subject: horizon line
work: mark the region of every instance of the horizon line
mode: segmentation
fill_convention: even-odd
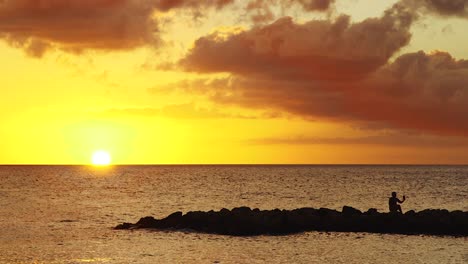
[[[98,166],[91,164],[44,164],[36,164],[20,163],[4,164],[0,163],[0,166],[85,166],[101,168],[119,166],[468,166],[468,164],[464,163],[447,163],[443,164],[431,163],[179,163],[181,164],[173,163],[144,163],[116,164],[112,164],[104,166]]]

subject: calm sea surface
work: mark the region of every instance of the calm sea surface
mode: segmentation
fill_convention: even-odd
[[[341,209],[344,204],[363,210],[373,207],[386,212],[388,197],[393,190],[408,197],[402,210],[436,208],[468,211],[468,166],[119,166],[107,169],[79,166],[0,166],[0,263],[468,263],[468,238],[389,235],[358,233],[332,233],[310,232],[286,236],[264,236],[243,238],[182,232],[136,231],[113,231],[112,227],[123,222],[135,222],[142,216],[163,217],[175,211],[206,210],[246,206],[263,209],[288,209],[307,207]]]

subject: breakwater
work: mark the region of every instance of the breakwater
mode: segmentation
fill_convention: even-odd
[[[343,232],[361,232],[416,235],[420,234],[433,235],[468,236],[468,212],[460,211],[450,211],[443,209],[428,209],[417,212],[411,210],[403,214],[381,213],[374,209],[370,209],[364,212],[345,205],[341,211],[324,208],[317,209],[311,208],[302,208],[291,210],[266,210],[252,209],[248,207],[239,207],[231,210],[225,209],[218,211],[193,211],[185,213],[176,212],[162,219],[157,219],[153,217],[143,217],[136,223],[123,223],[114,228],[119,230],[138,229],[173,230],[191,230],[197,232],[236,236],[275,235],[284,235],[308,231]]]

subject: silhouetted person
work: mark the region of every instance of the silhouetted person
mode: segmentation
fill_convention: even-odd
[[[402,210],[400,205],[399,204],[403,203],[405,200],[406,199],[404,195],[403,197],[403,200],[399,200],[397,197],[397,193],[396,192],[392,192],[392,197],[389,198],[389,209],[391,213],[402,213]]]

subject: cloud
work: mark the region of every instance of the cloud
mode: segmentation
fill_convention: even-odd
[[[405,54],[399,57],[392,63],[387,65],[361,83],[353,84],[356,88],[354,93],[358,99],[354,100],[347,100],[347,107],[357,115],[370,120],[380,120],[400,127],[460,136],[468,136],[468,124],[464,121],[468,115],[468,60],[455,60],[449,53],[436,51],[430,54],[420,52]]]
[[[250,0],[245,7],[245,11],[251,16],[251,20],[255,23],[263,23],[274,20],[275,16],[274,7],[280,6],[282,10],[286,10],[292,7],[296,6],[300,6],[302,10],[310,12],[313,11],[317,11],[321,12],[330,11],[335,1],[336,0]]]
[[[332,10],[335,0],[251,0],[247,1],[225,0],[209,0],[205,1],[191,0],[39,0],[0,0],[0,37],[16,48],[22,48],[30,55],[39,57],[52,49],[59,49],[77,53],[87,50],[128,50],[147,45],[156,46],[161,43],[160,32],[164,30],[165,25],[161,21],[160,14],[172,10],[189,10],[201,15],[208,8],[220,9],[229,6],[244,5],[245,9],[255,22],[263,22],[270,21],[276,17],[274,13],[275,8],[285,10],[298,5],[303,11],[318,11],[322,12]],[[401,0],[393,9],[408,9],[414,16],[419,10],[423,13],[432,13],[444,16],[468,17],[468,0]],[[316,23],[316,27],[323,26],[329,30],[340,30],[339,26],[346,27],[348,18],[343,17],[332,23]],[[325,28],[320,36],[327,36],[331,38],[328,42],[333,42],[333,32],[325,33]],[[301,27],[296,26],[290,27],[297,31],[307,30],[307,26]],[[389,32],[383,23],[376,23],[383,27],[378,30]],[[397,15],[405,15],[409,19],[409,13],[405,13],[400,10]],[[393,20],[391,12],[387,12],[387,20]],[[391,53],[391,47],[385,46],[384,49]],[[289,23],[285,20],[281,20],[285,27]],[[373,65],[362,65],[362,67],[373,67]],[[367,26],[372,27],[372,19]],[[399,22],[405,24],[400,16]],[[351,41],[345,37],[342,41]],[[396,42],[396,47],[402,43]],[[342,63],[332,61],[328,63]],[[337,50],[341,52],[346,50]]]
[[[348,16],[341,16],[332,21],[326,20],[314,20],[300,25],[287,17],[268,25],[258,26],[246,31],[229,35],[215,33],[198,39],[193,47],[178,65],[186,70],[201,73],[228,73],[230,77],[218,80],[211,90],[211,82],[199,83],[200,91],[216,102],[254,108],[273,108],[311,119],[318,118],[342,122],[351,122],[361,125],[368,123],[380,127],[416,130],[430,133],[460,136],[468,136],[468,123],[464,121],[468,115],[468,61],[455,59],[450,54],[443,52],[426,53],[422,52],[404,54],[390,62],[400,49],[408,44],[411,38],[410,26],[419,17],[410,6],[399,1],[379,18],[370,18],[358,23],[351,23]]]
[[[336,0],[252,0],[247,3],[246,8],[248,11],[269,9],[273,6],[281,6],[281,8],[286,8],[290,7],[295,4],[301,6],[303,10],[308,11],[325,11],[329,10],[332,6]]]
[[[214,8],[219,9],[234,4],[236,0],[209,0],[205,1],[191,0],[39,0],[1,0],[0,5],[0,38],[5,39],[12,47],[23,48],[30,56],[41,57],[49,50],[58,49],[77,53],[87,50],[128,50],[147,45],[155,46],[161,42],[160,35],[161,28],[163,23],[160,23],[158,14],[173,10],[190,10],[200,15],[208,8]],[[330,0],[290,0],[290,2],[297,2],[307,9],[324,9],[328,7]]]
[[[403,54],[393,62],[383,66],[365,78],[344,82],[340,79],[321,81],[290,79],[277,79],[273,77],[263,76],[257,79],[255,76],[239,74],[222,79],[208,80],[190,84],[172,86],[194,93],[201,93],[218,103],[260,109],[276,109],[309,119],[319,118],[333,121],[354,123],[362,126],[371,125],[378,128],[407,129],[422,131],[429,133],[459,136],[468,136],[468,123],[464,121],[468,115],[468,61],[455,59],[445,52],[436,52],[429,54],[422,52]]]
[[[238,0],[237,2],[243,3],[247,2],[246,9],[249,10],[263,9],[269,6],[276,5],[280,5],[283,7],[287,7],[291,5],[296,4],[300,5],[304,10],[309,11],[324,11],[329,9],[336,0],[256,0],[244,1]],[[165,11],[176,8],[186,8],[197,9],[210,7],[214,7],[220,9],[226,6],[234,4],[237,0],[206,0],[202,1],[198,0],[155,0],[155,6],[158,10]]]
[[[25,49],[28,54],[38,57],[42,56],[46,51],[54,48],[77,53],[90,49],[95,50],[126,50],[148,45],[154,46],[161,43],[159,31],[161,26],[158,22],[158,18],[155,12],[163,12],[176,8],[191,8],[199,10],[209,7],[220,8],[232,2],[232,0],[214,0],[210,1],[178,0],[174,1],[158,0],[49,0],[2,0],[0,4],[0,37],[7,41],[12,46]]]
[[[328,10],[335,1],[336,0],[296,0],[305,10],[310,11],[323,11]],[[293,0],[289,0],[289,2],[294,2]]]
[[[254,114],[234,113],[231,111],[222,111],[216,108],[200,107],[192,103],[188,103],[184,104],[175,104],[163,106],[158,108],[150,107],[118,108],[109,109],[98,114],[105,116],[118,116],[127,115],[146,116],[150,117],[155,116],[176,119],[226,119],[224,118],[233,119],[274,119],[284,117],[281,113],[269,111],[265,111],[260,113]]]
[[[176,8],[189,8],[196,9],[210,7],[214,7],[218,9],[222,8],[233,3],[234,3],[235,0],[206,0],[202,1],[198,0],[156,0],[155,2],[155,6],[158,10],[165,11]]]
[[[323,20],[313,20],[303,24],[296,23],[289,17],[282,18],[271,24],[254,28],[240,33],[226,36],[222,33],[215,33],[199,38],[190,52],[179,63],[184,69],[201,73],[226,72],[242,75],[259,75],[277,79],[316,80],[346,80],[362,78],[386,63],[398,50],[408,44],[411,37],[409,30],[413,17],[409,14],[399,13],[389,11],[382,18],[371,18],[359,23],[352,24],[348,16],[340,16],[335,21]]]
[[[468,140],[457,137],[441,137],[426,135],[416,135],[397,133],[390,133],[390,134],[356,137],[320,137],[300,136],[252,139],[245,142],[245,143],[255,145],[375,145],[399,147],[415,147],[438,148],[466,148],[468,145]]]
[[[427,13],[431,13],[443,16],[456,16],[461,17],[468,18],[468,0],[406,0],[406,4],[418,9],[422,9],[422,11]]]
[[[134,48],[144,44],[157,42],[157,37],[153,34],[157,29],[157,23],[151,18],[154,8],[150,1],[120,0],[4,0],[0,5],[0,34],[11,44],[18,47],[23,47],[27,50],[37,46],[36,42],[41,44],[42,48],[31,53],[32,55],[41,56],[47,48],[54,46],[65,50],[78,52],[88,49],[117,50]]]

